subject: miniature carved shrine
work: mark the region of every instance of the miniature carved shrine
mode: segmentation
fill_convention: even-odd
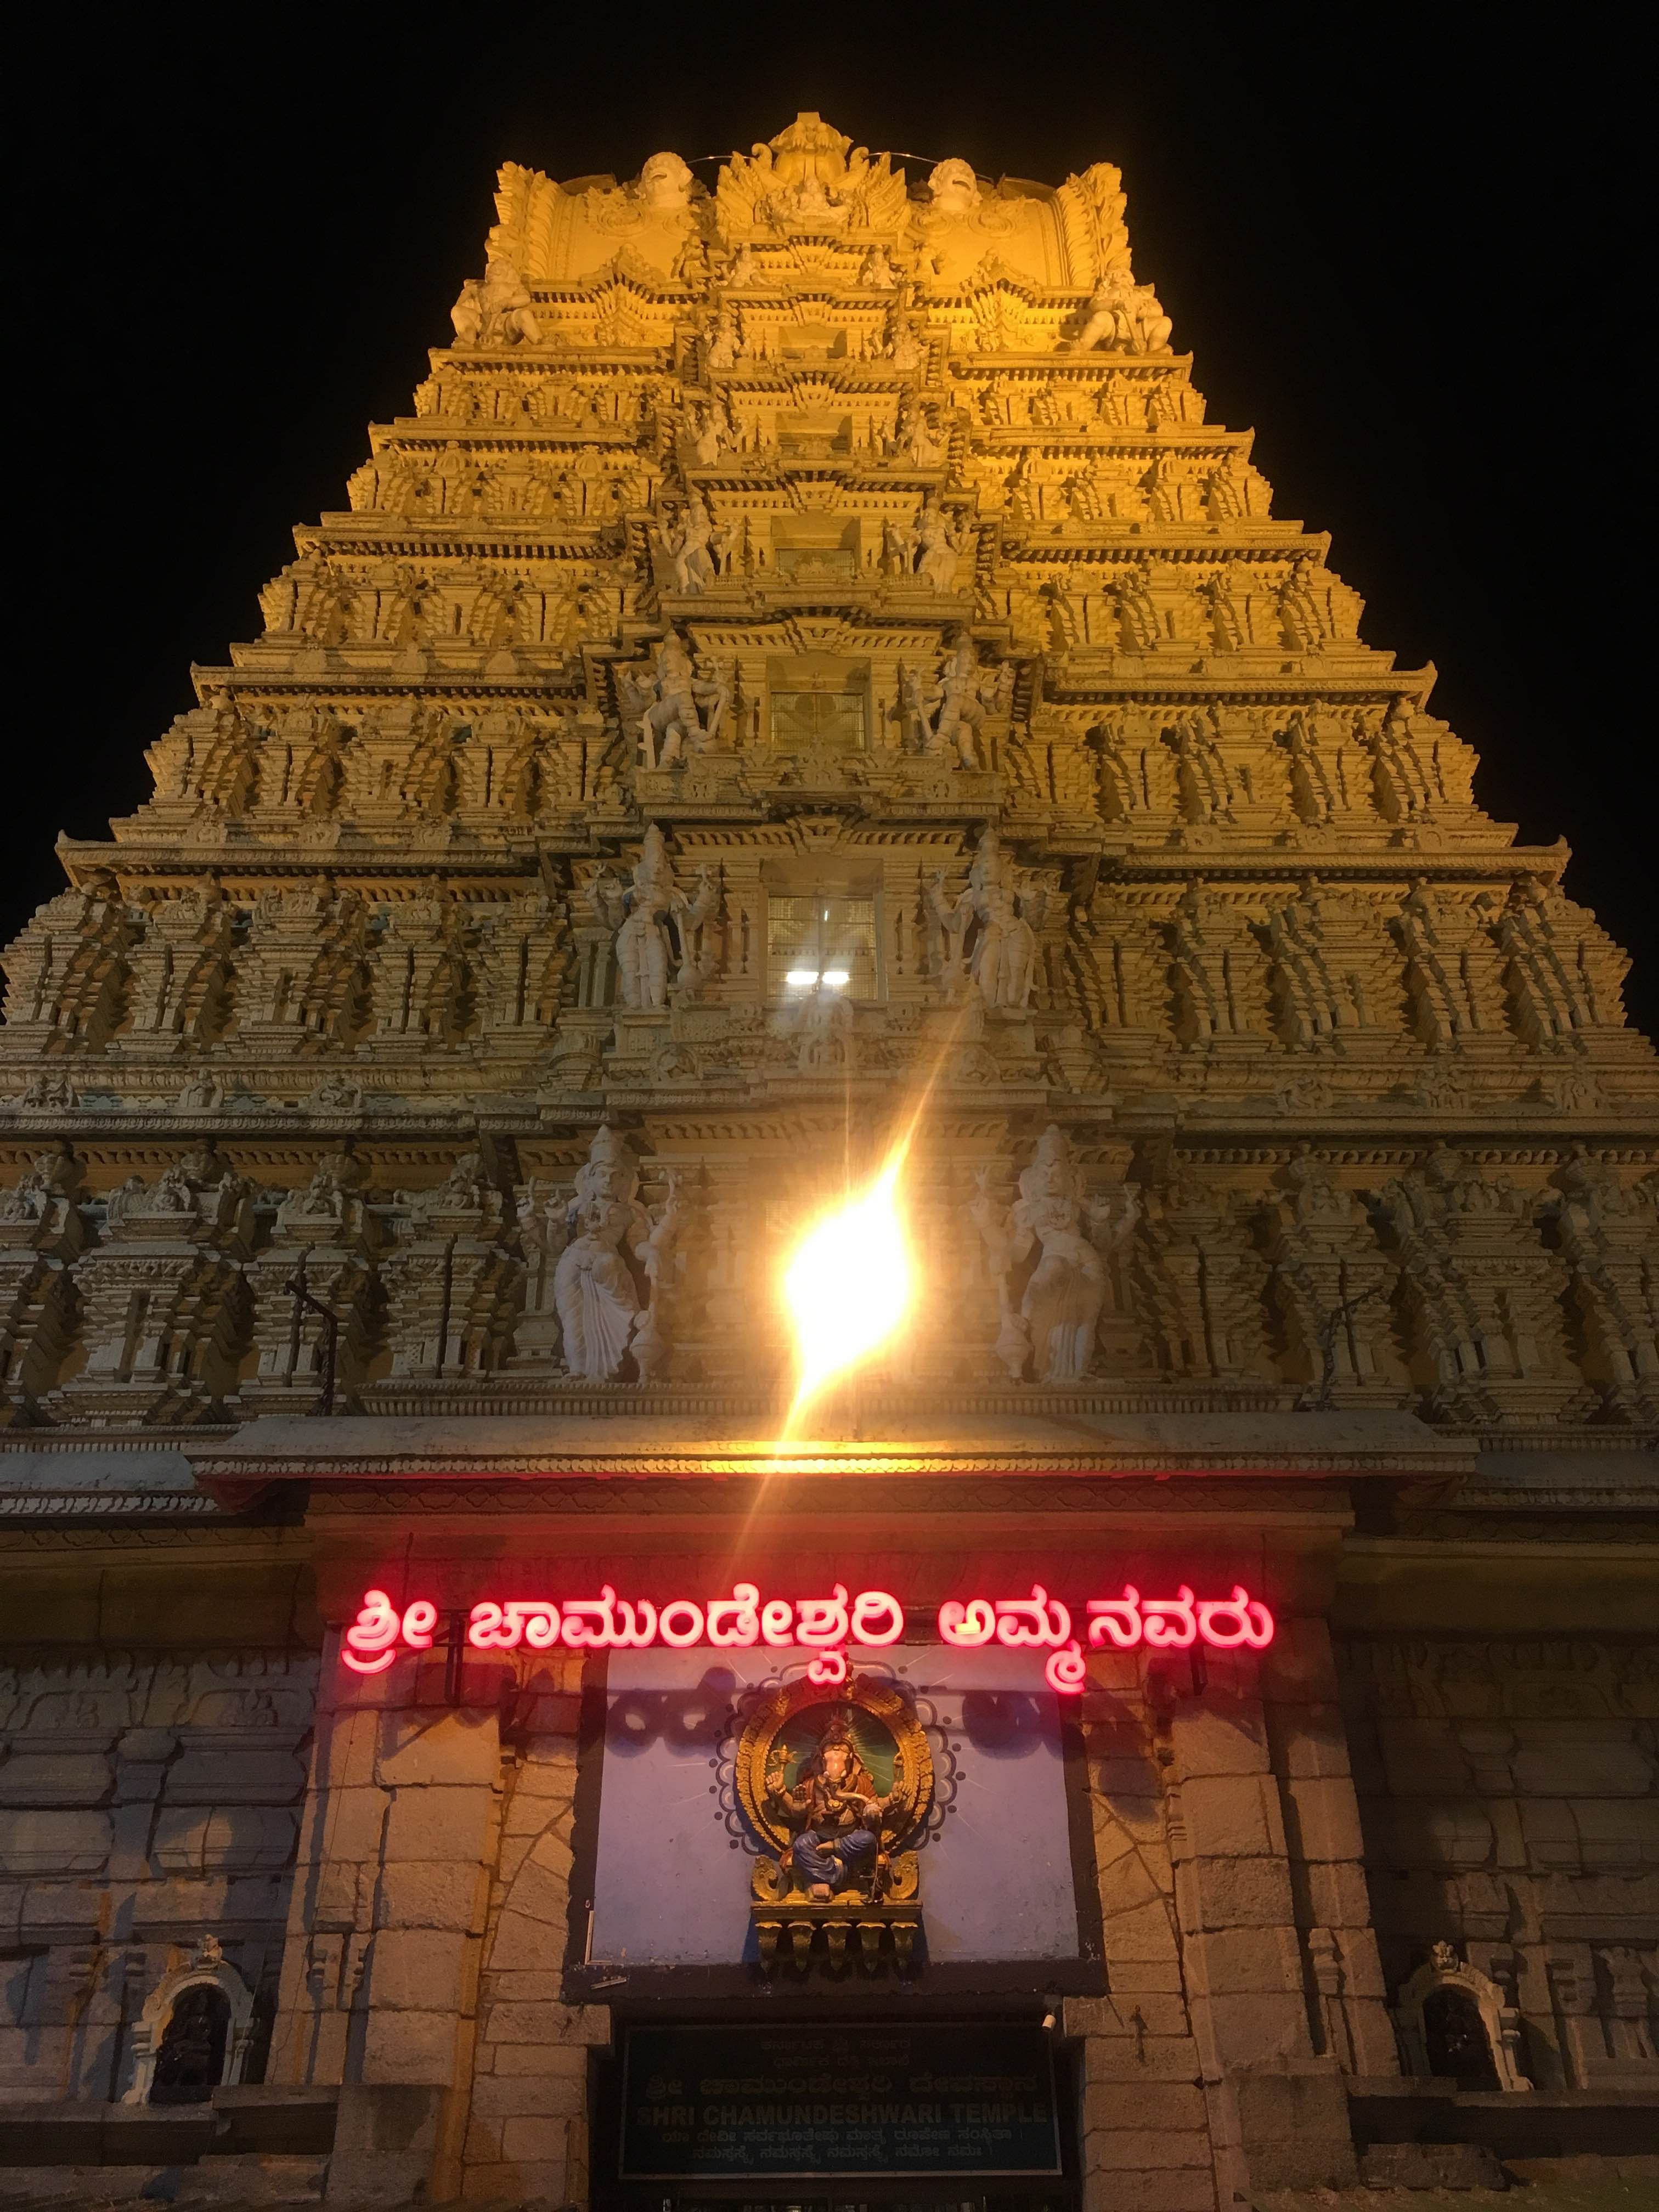
[[[1316,524],[1278,514],[1245,430],[1213,424],[1103,163],[1051,187],[872,153],[810,113],[744,155],[567,184],[508,165],[481,257],[414,396],[261,594],[262,633],[195,674],[199,703],[150,744],[154,795],[103,841],[60,844],[67,883],[3,953],[0,1599],[0,2157],[144,2178],[236,2153],[328,2203],[480,2198],[617,2207],[939,2192],[961,2203],[1210,2212],[1265,2188],[1490,2183],[1527,2141],[1638,2162],[1654,2140],[1659,1861],[1655,1437],[1659,1437],[1659,1076],[1620,1002],[1625,957],[1564,886],[1565,848],[1526,846],[1476,803],[1473,751],[1433,711],[1432,678],[1362,637],[1362,600]],[[841,1352],[803,1368],[784,1273],[810,1224],[865,1192],[840,1239]]]

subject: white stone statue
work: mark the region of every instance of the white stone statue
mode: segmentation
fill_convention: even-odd
[[[1105,1210],[1091,1206],[1066,1133],[1052,1124],[1039,1139],[1032,1161],[1018,1177],[1018,1197],[1011,1209],[1001,1209],[989,1189],[989,1170],[977,1172],[978,1191],[968,1211],[987,1248],[1004,1319],[996,1352],[1016,1381],[1023,1378],[1029,1358],[1039,1382],[1066,1383],[1086,1376],[1093,1359],[1096,1333],[1108,1291],[1105,1264],[1091,1233],[1094,1216]],[[1132,1195],[1110,1224],[1115,1241],[1133,1229],[1139,1210]],[[1011,1280],[1036,1251],[1036,1256],[1015,1309]]]
[[[932,210],[946,217],[969,217],[979,211],[980,189],[975,171],[967,161],[953,157],[939,163],[931,172],[928,179]]]
[[[705,933],[720,905],[719,881],[711,868],[700,871],[696,891],[690,897],[679,889],[660,830],[653,823],[646,832],[640,857],[625,887],[605,867],[594,878],[590,894],[599,920],[615,933],[618,984],[623,1005],[641,1011],[666,1008],[671,988],[689,991],[702,980],[713,964]]]
[[[1028,1006],[1035,983],[1037,940],[1034,921],[1040,924],[1047,902],[1047,887],[1010,864],[1002,854],[996,832],[988,827],[982,836],[963,890],[954,902],[945,897],[942,874],[934,873],[927,900],[941,940],[941,976],[946,998],[957,997],[965,983],[972,985],[989,1008],[1019,1012]]]
[[[451,313],[458,343],[465,346],[538,343],[541,334],[531,294],[517,268],[499,252],[489,257],[483,282],[468,279]]]
[[[720,676],[699,676],[690,652],[677,632],[671,630],[657,652],[653,681],[641,686],[625,668],[617,671],[624,723],[638,726],[642,765],[650,769],[672,767],[688,750],[697,755],[720,750],[722,728],[732,688]]]
[[[675,215],[684,213],[688,207],[694,181],[690,169],[681,157],[670,150],[654,154],[645,161],[631,194],[641,207],[654,213]]]
[[[885,247],[878,244],[871,248],[865,257],[859,273],[860,285],[873,289],[890,289],[898,287],[902,280],[902,273],[893,262]]]
[[[934,593],[945,596],[954,591],[958,560],[968,542],[969,532],[965,523],[953,531],[941,507],[931,497],[925,504],[915,526],[917,550],[915,567],[917,574]]]
[[[1109,270],[1099,280],[1091,297],[1083,326],[1073,343],[1074,350],[1087,351],[1098,348],[1140,354],[1168,352],[1172,331],[1171,319],[1163,313],[1152,287],[1134,284],[1127,270],[1121,266]]]
[[[555,1269],[553,1295],[562,1333],[565,1362],[570,1372],[597,1382],[616,1379],[631,1347],[641,1382],[653,1380],[665,1364],[668,1347],[663,1328],[662,1273],[679,1226],[680,1212],[674,1177],[670,1173],[666,1198],[655,1223],[638,1199],[638,1165],[622,1136],[606,1126],[593,1139],[588,1160],[577,1172],[574,1192],[565,1218],[566,1243]]]
[[[907,374],[915,372],[924,364],[925,350],[922,342],[915,330],[907,320],[896,319],[887,354],[896,369]]]
[[[979,667],[971,639],[964,635],[948,655],[938,684],[928,693],[912,696],[906,704],[920,708],[924,750],[932,755],[948,756],[954,753],[961,767],[971,769],[981,767],[977,742],[987,715],[987,682]],[[995,678],[988,686],[995,696]]]
[[[716,525],[702,495],[693,490],[677,524],[666,523],[659,529],[659,541],[672,565],[675,590],[684,596],[698,596],[716,580],[723,568],[731,538],[729,530]]]
[[[692,456],[700,466],[714,466],[730,448],[732,442],[725,415],[718,404],[711,403],[702,411],[691,441]]]
[[[716,370],[730,369],[735,363],[738,349],[739,334],[736,315],[730,307],[722,302],[705,326],[703,333],[704,359],[706,368]]]

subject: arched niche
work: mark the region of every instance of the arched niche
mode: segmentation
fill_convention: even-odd
[[[121,2101],[129,2105],[207,2102],[215,2087],[240,2081],[246,2064],[253,2026],[254,1996],[236,1969],[225,1960],[217,1939],[204,1936],[188,1962],[170,1969],[150,1992],[132,2034],[133,2078]]]
[[[1410,2071],[1419,2077],[1455,2080],[1461,2089],[1527,2093],[1534,2086],[1519,2069],[1520,2017],[1501,1985],[1462,1960],[1449,1943],[1437,1942],[1427,1962],[1401,1987],[1395,2014]]]

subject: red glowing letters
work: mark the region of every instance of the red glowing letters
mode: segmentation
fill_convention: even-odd
[[[729,1595],[704,1600],[621,1600],[607,1583],[597,1598],[481,1600],[470,1609],[465,1641],[476,1650],[616,1650],[647,1648],[806,1649],[814,1654],[806,1672],[814,1682],[833,1686],[847,1677],[846,1647],[888,1646],[903,1637],[906,1619],[900,1601],[884,1590],[864,1590],[853,1598],[839,1582],[828,1597],[762,1600],[757,1584],[738,1581]],[[1227,1598],[1200,1599],[1185,1582],[1172,1597],[1145,1598],[1129,1583],[1118,1598],[1086,1600],[1087,1641],[1091,1647],[1183,1649],[1200,1642],[1218,1650],[1263,1649],[1273,1641],[1275,1623],[1269,1609],[1237,1583]],[[1068,1607],[1035,1583],[1027,1597],[945,1601],[937,1612],[939,1637],[948,1648],[1002,1647],[1047,1649],[1046,1680],[1060,1694],[1079,1694],[1086,1685],[1086,1659]],[[342,1662],[361,1675],[380,1674],[391,1666],[401,1648],[421,1652],[432,1647],[440,1613],[431,1600],[417,1599],[400,1609],[379,1589],[368,1591],[357,1618],[344,1632]]]

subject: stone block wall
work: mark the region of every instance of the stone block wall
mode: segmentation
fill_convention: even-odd
[[[1358,1814],[1343,1736],[1332,1650],[1322,1620],[1285,1618],[1270,1655],[1208,1655],[1200,1679],[1185,1655],[1093,1654],[1083,1715],[1109,1997],[1067,2002],[1066,2033],[1083,2039],[1083,2161],[1087,2205],[1202,2212],[1230,2188],[1345,2185],[1356,2178],[1343,2083],[1346,2075],[1390,2072],[1396,2063],[1366,1905]]]
[[[526,1683],[495,1660],[469,1655],[465,1705],[443,1703],[441,1653],[386,1680],[336,1682],[322,1700],[301,1852],[306,1872],[295,1888],[272,2072],[280,2081],[419,2086],[429,2092],[434,2123],[430,2183],[435,2194],[581,2201],[586,2194],[588,2047],[610,2041],[609,2014],[561,2001],[568,1933],[580,1661],[550,1658]]]
[[[275,1997],[308,1760],[318,1668],[315,1655],[286,1651],[168,1654],[106,1648],[60,1656],[44,1652],[0,1667],[0,2097],[34,2101],[119,2098],[129,2082],[131,2033],[148,1993],[203,1935],[212,1934],[257,1998],[252,2072],[258,2074]]]
[[[1654,2033],[1659,1982],[1659,1647],[1625,1638],[1345,1638],[1340,1647],[1343,1703],[1358,1779],[1369,1891],[1386,1989],[1391,1999],[1442,1942],[1494,1984],[1518,2017],[1520,2069],[1540,2091],[1659,2085]]]

